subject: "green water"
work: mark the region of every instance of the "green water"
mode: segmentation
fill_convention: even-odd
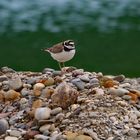
[[[0,66],[8,66],[16,70],[21,71],[21,70],[28,71],[26,70],[33,71],[40,71],[44,68],[47,67],[51,68],[58,69],[58,63],[52,59],[48,53],[40,51],[43,48],[51,47],[54,44],[67,39],[73,39],[76,44],[76,49],[77,51],[74,59],[66,63],[66,66],[73,66],[79,68],[83,68],[89,71],[102,72],[105,74],[124,74],[130,77],[136,77],[140,76],[140,66],[139,64],[140,58],[139,54],[140,50],[140,31],[134,30],[123,31],[121,30],[115,30],[110,33],[100,33],[93,29],[89,29],[82,32],[72,31],[68,33],[61,32],[57,33],[51,33],[43,31],[31,32],[9,33],[8,32],[4,34],[0,35]]]

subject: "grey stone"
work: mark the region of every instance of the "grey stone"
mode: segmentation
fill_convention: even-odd
[[[52,110],[51,111],[51,115],[55,115],[62,112],[62,108],[60,107],[58,107]]]
[[[128,95],[124,95],[121,97],[125,100],[129,101],[131,98],[132,97]]]
[[[77,79],[74,79],[71,81],[73,85],[74,84],[79,90],[83,90],[85,87],[84,81],[83,83],[79,78],[75,78]]]
[[[17,130],[9,130],[9,132],[10,136],[19,137],[22,135],[22,132]]]
[[[123,75],[117,75],[119,76],[115,76],[113,79],[119,82],[123,82],[125,80],[125,76]]]
[[[6,132],[6,131],[9,127],[8,123],[6,119],[0,119],[0,135],[7,133]]]
[[[1,77],[0,75],[0,82],[7,81],[8,79],[6,75],[2,75]]]
[[[48,72],[54,72],[54,69],[48,68],[44,68],[42,72],[44,74]]]
[[[42,108],[44,107],[40,108],[37,108],[35,112],[35,119],[40,120],[44,120],[49,118],[50,117],[51,109],[47,107]]]
[[[130,128],[129,132],[128,130],[128,135],[134,138],[137,138],[138,132],[135,128]]]
[[[88,76],[86,75],[83,75],[79,76],[80,79],[85,82],[89,82],[90,80]]]
[[[18,140],[18,138],[17,137],[7,136],[6,135],[5,140]]]
[[[16,71],[14,70],[13,69],[6,66],[4,67],[2,67],[1,70],[3,73],[14,73]]]
[[[34,140],[50,140],[50,137],[39,134],[38,134],[37,135],[36,134],[34,138],[36,139]]]
[[[22,82],[19,76],[13,76],[12,79],[9,79],[9,85],[11,88],[12,89],[17,90],[21,88],[22,86]]]
[[[37,79],[35,78],[30,78],[27,80],[27,84],[31,84],[31,85],[35,84]]]

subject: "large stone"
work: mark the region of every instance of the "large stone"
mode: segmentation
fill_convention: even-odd
[[[6,119],[0,119],[0,135],[7,133],[6,132],[6,131],[9,127],[8,123]]]
[[[77,100],[78,94],[77,90],[76,90],[67,84],[67,83],[64,82],[59,85],[58,86],[55,91],[53,95],[51,96],[52,102],[54,105],[59,106],[65,109],[66,108],[70,106],[72,104],[74,104]]]
[[[35,119],[40,120],[44,120],[49,118],[50,117],[51,109],[47,107],[43,107],[41,108],[37,108],[35,112]]]

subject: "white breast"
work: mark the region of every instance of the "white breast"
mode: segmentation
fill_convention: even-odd
[[[51,55],[53,58],[54,59],[60,62],[65,62],[70,60],[74,57],[75,53],[75,50],[72,50],[68,52],[62,51],[64,52],[57,53],[55,54],[51,53]]]

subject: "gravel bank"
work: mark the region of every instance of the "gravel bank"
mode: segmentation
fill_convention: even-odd
[[[63,69],[63,72],[48,68],[46,68],[41,72],[19,72],[7,67],[2,67],[0,71],[0,139],[11,140],[27,140],[31,139],[40,140],[140,140],[140,78],[132,78],[134,79],[127,78],[123,75],[114,76],[110,75],[104,75],[101,73],[89,72],[79,69],[68,67]]]

